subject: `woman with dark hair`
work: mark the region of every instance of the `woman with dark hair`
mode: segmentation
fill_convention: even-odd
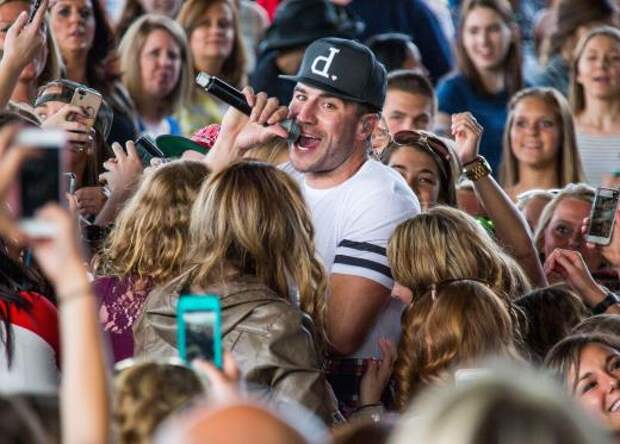
[[[585,409],[594,415],[613,435],[618,435],[620,430],[620,341],[618,337],[590,334],[570,336],[561,341],[550,351],[545,360],[545,365],[557,372],[569,391]]]
[[[113,120],[111,107],[103,99],[92,128],[84,122],[86,118],[80,108],[70,105],[74,92],[79,88],[93,92],[84,85],[65,79],[61,79],[48,83],[40,88],[34,103],[36,116],[41,119],[43,128],[58,128],[64,130],[67,137],[69,151],[68,158],[67,172],[73,173],[75,177],[74,185],[76,202],[78,209],[82,215],[97,215],[107,200],[104,190],[99,181],[99,175],[103,173],[103,163],[111,157],[112,151],[106,142]]]
[[[451,126],[450,116],[469,110],[485,129],[480,146],[480,152],[487,160],[494,171],[498,171],[501,155],[502,135],[507,115],[507,105],[511,96],[523,87],[521,68],[521,49],[513,12],[507,0],[468,0],[462,5],[457,46],[459,70],[439,83],[437,89],[439,108],[436,122],[439,129],[448,133]]]
[[[34,273],[8,255],[0,238],[0,320],[2,324],[0,328],[1,351],[0,356],[0,381],[2,381],[2,392],[27,391],[55,392],[58,384],[59,341],[57,312],[55,307],[43,294],[51,295],[50,291]]]
[[[565,286],[552,286],[535,290],[528,293],[515,301],[515,305],[521,309],[524,316],[520,316],[521,331],[523,340],[524,351],[529,360],[535,363],[542,363],[549,350],[559,341],[570,334],[573,327],[586,318],[590,313],[578,295]]]
[[[455,182],[460,175],[460,163],[452,142],[425,131],[401,131],[394,135],[393,140],[381,154],[382,161],[396,170],[402,175],[419,198],[423,211],[439,204],[457,207]]]
[[[124,145],[127,140],[133,140],[136,135],[133,106],[126,91],[120,82],[120,74],[116,71],[115,38],[107,21],[105,13],[99,0],[57,0],[50,3],[50,26],[60,50],[66,69],[66,78],[84,84],[100,92],[113,109],[114,117],[111,131],[108,140],[109,144],[116,141]]]
[[[35,391],[54,391],[58,383],[58,359],[59,341],[56,309],[50,300],[54,300],[54,292],[44,279],[36,272],[23,266],[18,259],[20,248],[0,236],[0,378],[2,391],[9,392],[32,388]],[[26,121],[22,116],[12,112],[0,112],[0,158],[5,156],[14,136],[22,129],[34,126],[33,122]],[[12,202],[6,202],[0,198],[0,212],[4,211],[6,206],[12,206]]]

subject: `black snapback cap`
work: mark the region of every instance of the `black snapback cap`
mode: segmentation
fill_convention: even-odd
[[[364,45],[352,40],[329,37],[316,40],[306,49],[300,69],[295,76],[280,75],[279,78],[300,82],[323,90],[343,99],[371,105],[379,112],[383,107],[386,93],[387,77],[385,68],[376,58],[372,51]]]

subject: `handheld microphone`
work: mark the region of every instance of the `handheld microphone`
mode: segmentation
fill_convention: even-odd
[[[201,71],[196,78],[196,83],[203,88],[208,93],[216,97],[222,101],[248,116],[251,116],[251,108],[248,104],[242,92],[220,79]],[[291,119],[286,119],[278,124],[288,132],[287,140],[294,143],[300,136],[301,132],[299,126]]]

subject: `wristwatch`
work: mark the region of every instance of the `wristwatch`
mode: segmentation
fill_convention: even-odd
[[[592,309],[593,314],[596,315],[605,313],[610,306],[620,303],[620,297],[612,292],[608,292],[606,297]]]
[[[462,173],[471,181],[475,182],[491,174],[492,170],[489,164],[485,158],[481,156],[477,156],[475,159],[463,165]]]

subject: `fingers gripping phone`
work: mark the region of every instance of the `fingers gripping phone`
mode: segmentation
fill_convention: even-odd
[[[590,216],[590,220],[586,236],[587,242],[602,245],[608,245],[611,241],[614,226],[616,209],[620,195],[620,191],[615,189],[599,187],[596,191],[595,199],[592,208]]]
[[[102,102],[102,96],[98,93],[94,91],[83,88],[76,88],[70,104],[81,108],[87,116],[84,124],[92,128],[93,127]]]
[[[139,138],[135,143],[136,149],[144,167],[150,166],[150,161],[154,158],[158,158],[165,159],[165,155],[157,146],[155,142],[151,137],[146,135]]]
[[[43,236],[51,234],[53,228],[39,221],[34,221],[34,216],[37,210],[49,202],[57,202],[65,205],[65,193],[69,191],[66,187],[67,183],[64,176],[66,162],[64,146],[66,141],[64,132],[57,130],[25,129],[18,134],[15,141],[19,149],[27,150],[19,176],[19,212],[21,219],[21,226],[27,233],[33,236]]]
[[[219,299],[216,295],[197,295],[187,294],[180,297],[177,306],[177,344],[180,358],[190,364],[195,358],[201,358],[213,363],[217,368],[222,368],[221,325],[221,311]]]

